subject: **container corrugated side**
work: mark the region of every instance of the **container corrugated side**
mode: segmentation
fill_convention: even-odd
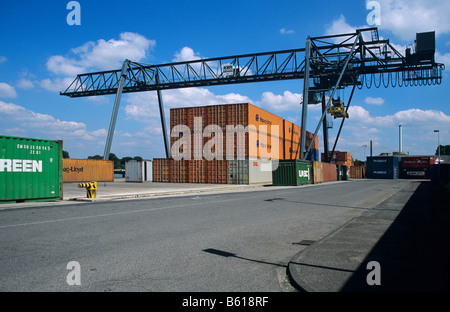
[[[139,160],[141,161],[134,160],[130,160],[125,163],[125,182],[143,182],[152,181],[152,161],[146,160]]]
[[[334,164],[327,163],[323,163],[323,178],[324,182],[336,181],[337,179],[337,172],[336,165]]]
[[[430,165],[434,164],[434,157],[430,156],[403,156],[401,160],[401,167],[404,168],[428,168],[431,166]]]
[[[62,141],[47,140],[39,139],[4,136],[0,136],[0,202],[16,201],[57,200],[63,199],[62,156]]]
[[[363,166],[350,166],[349,169],[349,178],[352,179],[363,179],[365,176],[365,167]]]
[[[324,182],[323,171],[323,163],[318,161],[312,161],[312,183],[315,184],[323,183]]]
[[[115,162],[111,161],[88,159],[63,159],[63,182],[87,182],[91,181],[104,182],[114,182],[114,163]]]
[[[249,163],[248,159],[235,159],[233,160],[228,160],[228,183],[231,184],[249,184]]]
[[[367,178],[376,179],[399,179],[399,171],[400,167],[401,157],[393,156],[374,156],[372,157],[367,157],[366,174]]]
[[[166,183],[170,182],[171,170],[173,159],[159,158],[154,158],[153,160],[152,171],[152,176],[153,182],[162,182]]]
[[[274,186],[295,186],[307,184],[311,183],[312,172],[311,167],[311,162],[307,161],[295,160],[285,160],[279,162],[278,167],[272,173]]]

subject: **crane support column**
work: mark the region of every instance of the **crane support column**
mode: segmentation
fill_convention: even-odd
[[[325,159],[321,161],[329,162],[330,161],[329,148],[328,129],[327,121],[327,117],[325,114],[325,117],[323,121],[323,133],[324,147],[324,151]],[[325,91],[323,91],[322,94],[322,113],[326,112],[326,106]]]
[[[301,127],[300,150],[300,159],[305,160],[307,155],[306,152],[306,137],[307,115],[308,104],[309,90],[309,79],[311,48],[311,39],[308,35],[307,41],[306,39],[305,55],[304,78],[303,99],[302,112]]]
[[[165,115],[163,102],[162,93],[160,89],[157,89],[157,94],[158,102],[160,113],[161,124],[162,126],[163,137],[165,148],[166,158],[170,158],[170,148],[166,125]],[[158,84],[160,83],[158,74],[156,71],[155,79],[156,77],[156,81]]]
[[[127,72],[130,60],[126,59],[124,62],[122,67],[121,74],[119,81],[114,104],[113,111],[110,123],[107,139],[104,152],[103,160],[108,160],[112,143],[118,112],[120,104],[121,97],[125,83],[125,80],[127,76]]]

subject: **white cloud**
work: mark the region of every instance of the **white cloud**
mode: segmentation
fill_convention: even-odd
[[[174,57],[173,62],[181,62],[197,60],[201,59],[199,53],[194,52],[194,50],[192,48],[188,47],[183,47],[179,52],[178,50],[175,54],[175,59]]]
[[[74,78],[56,78],[54,79],[45,79],[39,82],[40,87],[44,88],[45,90],[59,92],[65,91],[68,86],[73,82]]]
[[[425,128],[430,129],[437,126],[448,128],[450,127],[450,116],[441,111],[433,110],[425,110],[414,108],[397,112],[391,115],[371,117],[369,111],[360,106],[354,105],[349,108],[349,115],[350,117],[348,122],[354,124],[364,124],[368,126],[381,127],[396,127],[400,124],[406,124],[409,126],[419,128]]]
[[[246,96],[234,93],[230,93],[223,95],[216,95],[207,89],[201,88],[186,88],[182,89],[168,90],[164,92],[163,96],[165,108],[168,109],[178,107],[188,107],[223,104],[236,103],[245,103],[252,102],[252,100]],[[129,118],[140,121],[146,121],[150,118],[153,118],[159,121],[159,111],[156,93],[152,92],[150,93],[140,93],[130,94],[124,99],[128,103],[124,108],[127,118]],[[165,115],[168,117],[168,110]]]
[[[65,75],[73,77],[78,74],[93,70],[103,70],[120,68],[125,59],[129,59],[133,61],[140,61],[148,56],[148,51],[156,45],[155,40],[150,40],[139,34],[128,32],[124,32],[119,35],[119,39],[110,39],[107,41],[101,38],[96,42],[90,41],[81,46],[71,50],[73,57],[68,57],[57,55],[50,57],[47,62],[47,69],[53,73],[60,75]]]
[[[285,91],[282,95],[278,94],[275,94],[271,92],[264,92],[262,95],[260,105],[267,108],[271,111],[277,112],[284,111],[292,111],[299,110],[301,107],[300,103],[301,103],[303,98],[302,95],[303,94],[293,93],[289,91]]]
[[[450,53],[447,53],[443,54],[438,51],[436,51],[435,57],[435,61],[438,63],[443,63],[445,66],[446,70],[450,70]]]
[[[34,83],[33,81],[28,79],[22,78],[17,82],[16,86],[21,89],[30,89],[34,88]]]
[[[450,32],[450,20],[448,17],[450,14],[450,1],[446,0],[430,0],[426,1],[418,0],[379,0],[381,11],[381,24],[379,28],[384,30],[388,30],[401,39],[409,41],[415,39],[415,33],[422,32],[431,31],[435,30],[437,35],[445,34]]]
[[[379,97],[375,98],[371,97],[366,97],[365,102],[367,104],[376,105],[380,105],[384,104],[385,100],[384,99]]]
[[[285,28],[281,28],[280,30],[280,34],[285,35],[293,34],[296,32],[293,30],[289,30]]]
[[[4,83],[0,82],[0,98],[16,98],[17,96],[17,94],[14,87],[6,83]]]
[[[0,56],[0,64],[6,62],[7,60],[7,58],[3,56]]]
[[[63,140],[73,138],[91,141],[99,137],[106,136],[106,130],[102,129],[89,132],[85,124],[80,122],[60,120],[50,115],[35,112],[13,103],[7,103],[0,100],[0,124],[6,128],[0,130],[11,135],[17,133],[21,135],[26,133],[29,136],[34,137],[43,135],[46,136],[56,137]],[[13,128],[7,127],[10,124],[17,126]],[[23,130],[16,131],[21,128]]]

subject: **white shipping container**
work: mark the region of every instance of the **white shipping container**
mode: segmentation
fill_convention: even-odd
[[[125,182],[143,182],[152,181],[152,160],[144,160],[140,161],[134,160],[130,160],[125,163]]]
[[[228,170],[229,174],[228,181],[229,184],[272,184],[272,160],[262,159],[247,159],[243,160],[228,160]]]

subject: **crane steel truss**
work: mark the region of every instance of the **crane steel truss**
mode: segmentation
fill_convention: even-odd
[[[321,93],[323,113],[315,132],[313,142],[322,123],[326,124],[326,112],[336,91],[346,87],[353,87],[352,96],[355,88],[418,86],[440,84],[442,79],[443,64],[439,64],[434,61],[434,51],[407,51],[405,57],[395,49],[388,40],[379,39],[377,28],[366,28],[350,33],[337,35],[307,38],[305,48],[288,50],[195,60],[157,65],[152,65],[125,60],[121,70],[113,70],[82,74],[78,75],[66,90],[59,94],[71,97],[80,97],[116,94],[114,106],[103,158],[108,159],[119,106],[122,93],[153,91],[157,92],[166,153],[166,157],[170,157],[170,150],[165,123],[164,110],[161,91],[165,90],[192,87],[204,87],[231,84],[296,79],[304,79],[303,97],[309,100]],[[300,155],[304,160],[311,147],[305,147],[306,129],[307,105],[302,106],[302,132],[300,140]],[[324,133],[325,152],[328,156],[328,133]],[[325,104],[325,94],[328,90],[333,92]],[[339,132],[343,128],[344,117]],[[351,96],[346,109],[350,106]],[[334,148],[339,137],[338,133]]]

